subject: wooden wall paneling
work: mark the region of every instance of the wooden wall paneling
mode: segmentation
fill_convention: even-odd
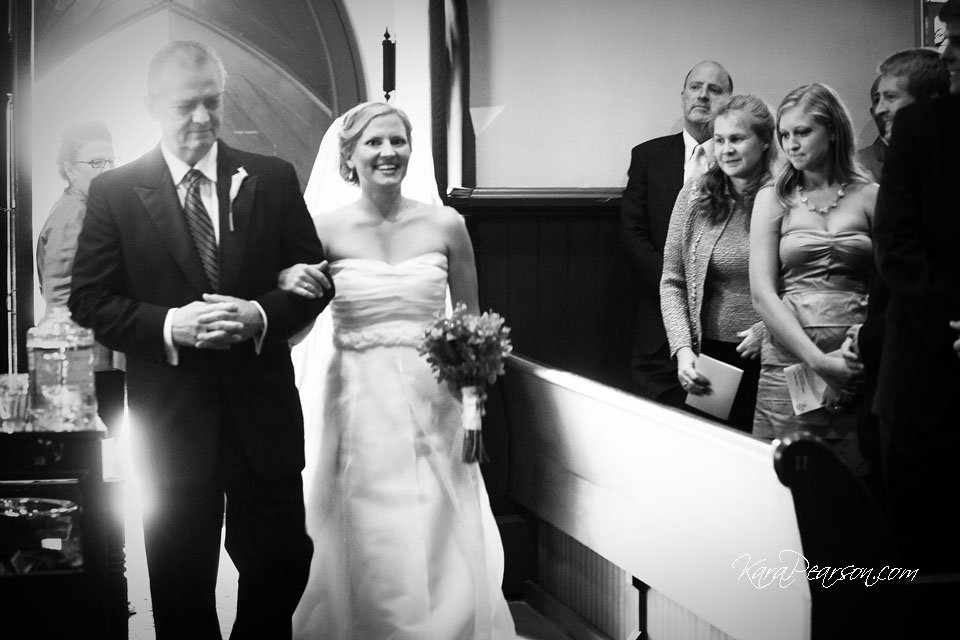
[[[480,284],[481,306],[502,312],[513,329],[515,352],[626,390],[630,389],[628,366],[635,304],[630,297],[633,276],[619,242],[619,189],[458,189],[448,196],[448,202],[464,214],[475,246]]]
[[[604,311],[599,306],[599,289],[610,285],[599,281],[599,266],[603,258],[600,254],[597,229],[601,221],[593,217],[587,218],[578,216],[569,222],[572,240],[570,246],[570,267],[567,279],[567,292],[577,309],[570,316],[566,329],[572,337],[568,363],[563,367],[567,369],[578,366],[582,375],[595,379],[604,377],[598,365],[601,340],[600,321]]]
[[[477,216],[467,218],[468,227],[474,246],[479,282],[479,302],[482,310],[491,309],[505,315],[508,326],[513,326],[512,318],[507,315],[509,294],[509,264],[506,258],[508,254],[509,220],[505,219],[488,220]]]
[[[604,343],[599,351],[600,361],[599,365],[604,374],[603,382],[620,389],[632,392],[634,387],[630,372],[630,363],[637,306],[637,277],[621,239],[619,211],[605,217],[598,225],[598,247],[604,258],[599,267],[599,310],[600,333],[604,338]]]
[[[537,267],[539,274],[539,285],[536,299],[530,301],[536,304],[537,328],[547,338],[540,342],[539,359],[546,362],[567,363],[570,359],[570,341],[563,339],[564,328],[579,311],[570,287],[569,276],[571,269],[571,248],[578,240],[572,236],[567,220],[548,214],[538,218],[540,236],[539,241]]]
[[[524,217],[509,222],[510,235],[507,246],[510,253],[506,256],[509,267],[509,279],[506,284],[509,290],[507,317],[514,328],[511,334],[515,350],[537,359],[541,359],[541,346],[544,342],[561,338],[554,323],[547,326],[540,326],[536,303],[541,283],[541,274],[539,270],[539,238],[541,230],[540,221]]]

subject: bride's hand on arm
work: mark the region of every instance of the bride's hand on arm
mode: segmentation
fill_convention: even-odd
[[[472,243],[463,218],[457,211],[446,206],[443,210],[444,215],[440,217],[442,231],[447,249],[448,261],[448,282],[450,290],[451,301],[454,305],[460,301],[466,305],[468,312],[479,313],[478,290],[478,283]]]
[[[325,260],[316,264],[309,264],[299,263],[281,271],[278,277],[278,288],[285,291],[289,291],[308,298],[317,298],[331,288],[331,282],[327,271],[329,263]]]
[[[694,395],[709,395],[712,391],[710,381],[696,370],[697,356],[690,347],[681,347],[676,354],[678,366],[678,379],[682,387],[688,392]]]

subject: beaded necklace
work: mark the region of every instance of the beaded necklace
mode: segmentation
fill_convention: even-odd
[[[845,189],[846,183],[841,183],[835,198],[831,203],[824,207],[817,207],[809,202],[809,198],[804,192],[803,186],[798,184],[796,188],[798,193],[800,202],[806,206],[811,212],[824,215],[828,214],[830,210],[836,208],[845,195]]]

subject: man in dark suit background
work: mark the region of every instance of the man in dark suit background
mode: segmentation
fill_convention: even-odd
[[[732,78],[721,65],[712,61],[704,61],[694,66],[686,76],[681,94],[684,127],[681,133],[649,140],[633,148],[627,184],[622,197],[621,217],[624,239],[638,273],[640,298],[638,308],[631,368],[639,396],[680,407],[685,396],[677,379],[676,363],[670,356],[660,309],[659,293],[664,247],[669,221],[677,194],[686,180],[705,171],[707,161],[712,155],[712,123],[714,106],[720,98],[730,95],[733,89]]]
[[[877,136],[869,146],[857,150],[857,159],[865,169],[871,173],[875,180],[879,181],[882,165],[886,151],[887,142],[884,137],[885,126],[884,121],[876,112],[876,108],[879,102],[880,96],[878,88],[882,76],[878,75],[873,82],[870,90],[871,106],[869,110],[871,118],[874,122],[878,132]]]
[[[893,130],[893,122],[900,109],[916,102],[929,100],[949,94],[949,75],[944,62],[934,50],[916,48],[897,52],[887,57],[879,66],[880,75],[874,85],[877,91],[876,101],[871,112],[875,115],[881,135],[879,151],[873,148],[867,148],[858,153],[876,151],[865,155],[872,161],[867,167],[879,183],[887,145]],[[865,323],[851,326],[842,350],[846,358],[861,360],[865,368],[864,400],[865,406],[861,413],[858,437],[861,452],[871,463],[870,479],[874,489],[882,496],[882,484],[879,477],[882,469],[882,450],[878,421],[872,410],[882,350],[886,309],[890,295],[881,277],[874,277],[870,285],[868,313]]]
[[[221,638],[214,599],[222,528],[226,516],[226,547],[239,572],[237,615],[231,638],[290,638],[292,616],[307,579],[313,545],[306,533],[301,474],[304,463],[303,420],[286,339],[310,323],[332,297],[332,288],[313,300],[277,289],[278,272],[296,263],[320,264],[325,257],[290,163],[233,149],[217,139],[226,76],[218,56],[204,44],[174,41],[157,52],[148,70],[146,106],[163,131],[160,145],[139,159],[93,182],[75,261],[69,306],[77,322],[93,328],[98,341],[127,355],[128,403],[136,430],[133,436],[136,464],[150,493],[144,516],[145,544],[157,638]]]
[[[898,112],[882,175],[876,208],[875,239],[878,270],[890,291],[875,406],[888,440],[887,479],[894,526],[906,566],[918,567],[922,574],[934,571],[960,571],[960,547],[955,523],[960,522],[960,477],[957,473],[957,453],[960,449],[960,359],[954,345],[958,335],[951,322],[960,319],[960,254],[956,251],[960,232],[960,205],[955,184],[960,172],[960,26],[960,0],[950,0],[941,7],[939,17],[946,26],[947,44],[942,56],[950,75],[950,95],[909,105]],[[952,610],[938,613],[952,616]]]
[[[917,101],[928,100],[947,93],[948,77],[944,63],[936,52],[929,49],[915,48],[897,52],[887,57],[879,66],[880,74],[875,82],[876,98],[871,112],[875,119],[880,135],[871,146],[858,151],[858,159],[871,173],[876,181],[880,179],[887,146],[891,139],[896,113],[902,108]]]

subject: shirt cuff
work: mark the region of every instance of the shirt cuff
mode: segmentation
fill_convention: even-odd
[[[174,316],[178,308],[171,308],[166,315],[163,328],[164,348],[166,359],[169,364],[177,367],[179,358],[179,352],[178,348],[173,341],[172,328]]]
[[[255,301],[251,301],[256,307],[262,317],[263,325],[262,331],[257,335],[253,336],[255,352],[258,356],[261,352],[262,346],[268,330],[268,322],[266,313],[260,304]]]

